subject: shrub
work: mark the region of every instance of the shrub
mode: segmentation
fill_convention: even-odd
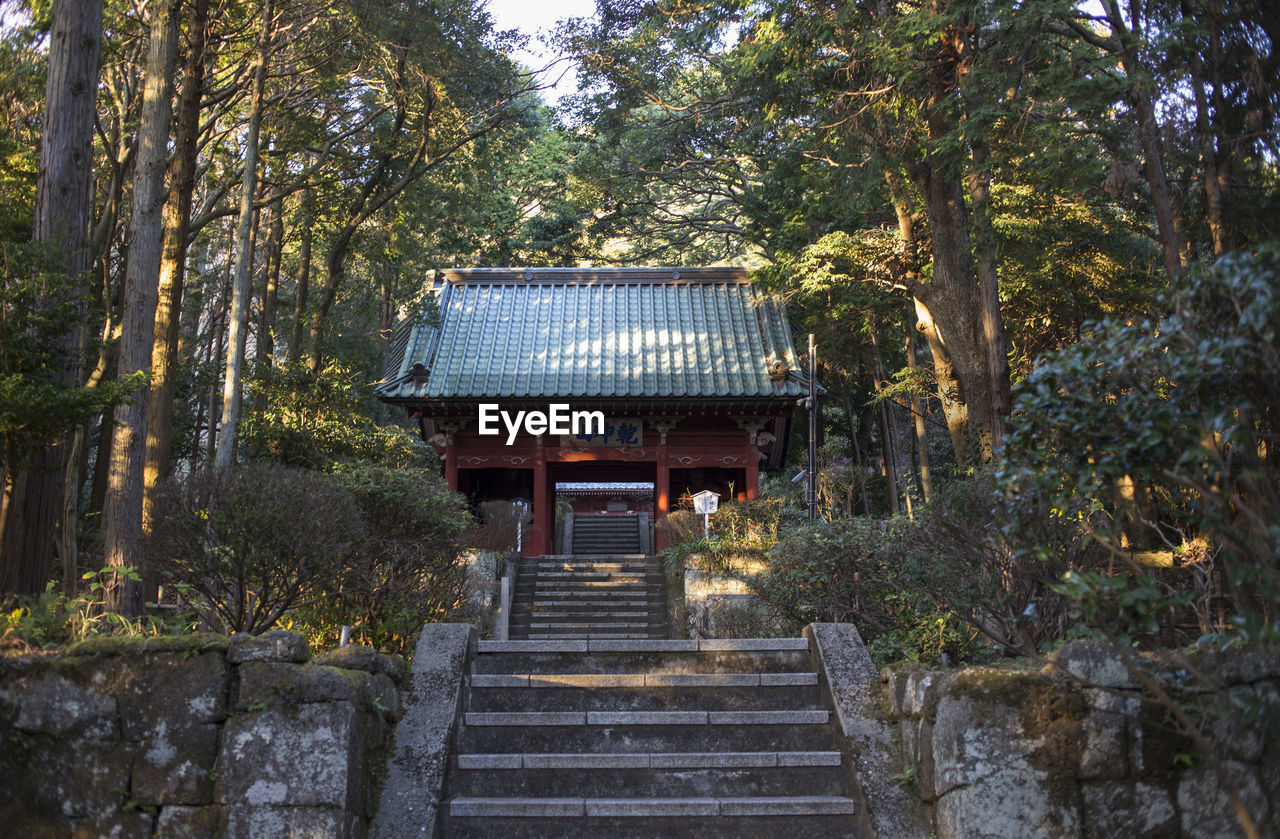
[[[754,587],[766,605],[783,619],[799,626],[816,621],[855,622],[879,664],[898,658],[934,658],[944,653],[970,658],[972,639],[955,616],[937,608],[921,585],[921,572],[906,561],[901,548],[906,543],[912,524],[904,518],[888,519],[854,518],[802,524],[788,531],[769,553],[769,571],[757,579]],[[935,631],[940,618],[942,630]]]
[[[247,410],[238,442],[240,451],[249,459],[274,462],[323,471],[344,460],[364,460],[409,468],[426,464],[434,453],[412,433],[396,425],[380,426],[369,413],[370,388],[357,371],[333,362],[317,375],[301,364],[283,364],[260,371],[252,384],[262,403],[246,400]]]
[[[355,549],[366,533],[354,498],[324,474],[273,464],[256,463],[225,470],[202,471],[168,482],[157,495],[153,530],[144,547],[149,564],[177,589],[209,627],[227,632],[259,633],[270,628],[293,608],[320,600],[352,570]]]
[[[338,464],[331,479],[335,487],[350,497],[363,524],[364,537],[349,555],[347,571],[338,577],[320,581],[325,597],[304,603],[293,615],[295,625],[309,634],[315,646],[335,644],[340,626],[351,626],[353,638],[387,651],[411,652],[423,622],[443,620],[460,605],[465,596],[466,576],[462,560],[463,542],[474,526],[464,498],[450,489],[439,476],[420,470],[403,470],[367,463]]]
[[[1128,642],[1150,632],[1185,605],[1205,576],[1206,561],[1190,562],[1173,586],[1160,586],[1127,552],[1127,531],[1139,525],[1148,537],[1175,547],[1197,535],[1206,536],[1222,570],[1229,621],[1203,627],[1203,632],[1261,640],[1275,649],[1280,643],[1280,474],[1275,454],[1280,448],[1280,243],[1270,243],[1254,253],[1223,258],[1214,268],[1188,271],[1161,301],[1165,316],[1157,322],[1107,322],[1094,326],[1088,340],[1045,360],[1029,377],[1016,403],[1016,423],[1008,440],[1001,481],[1009,497],[1034,499],[1038,506],[1062,512],[1084,501],[1100,513],[1091,529],[1093,537],[1111,553],[1118,573],[1075,573],[1062,585],[1090,624]],[[1013,507],[1007,529],[1020,527],[1019,508]]]
[[[51,581],[39,596],[16,596],[4,620],[3,632],[0,636],[0,655],[8,651],[25,652],[33,648],[44,649],[67,646],[89,637],[109,635],[138,636],[176,635],[192,631],[195,617],[190,611],[180,610],[161,615],[147,615],[131,620],[117,613],[106,610],[103,598],[105,580],[114,578],[118,575],[137,581],[142,579],[132,567],[120,569],[108,568],[84,573],[78,592],[70,596],[57,590],[58,583]]]
[[[1065,636],[1072,626],[1069,602],[1053,588],[1065,571],[1095,568],[1105,556],[1069,518],[1026,520],[1024,532],[1012,536],[1001,532],[999,522],[1003,501],[989,476],[981,475],[940,488],[929,506],[920,510],[914,523],[903,516],[885,520],[856,517],[789,527],[769,553],[769,572],[755,583],[760,596],[781,616],[800,625],[814,621],[851,621],[858,625],[876,660],[936,658],[945,653],[956,660],[971,659],[988,649],[1031,653]]]
[[[656,522],[657,531],[665,536],[667,546],[674,546],[693,539],[701,538],[703,534],[703,517],[688,510],[672,510]]]

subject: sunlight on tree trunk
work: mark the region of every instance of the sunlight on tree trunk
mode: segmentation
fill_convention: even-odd
[[[216,447],[215,468],[227,469],[232,464],[241,407],[242,371],[246,345],[249,302],[249,279],[252,245],[253,202],[257,184],[258,151],[267,64],[271,48],[273,12],[271,0],[265,0],[262,15],[262,27],[255,60],[253,85],[244,157],[233,286],[229,318],[229,332],[222,401],[221,427]]]
[[[178,0],[158,0],[148,5],[150,23],[141,120],[139,125],[132,200],[131,241],[125,279],[122,330],[117,367],[120,378],[149,368],[151,363],[163,236],[165,194],[163,189],[170,129],[172,80],[179,24]],[[119,574],[120,569],[131,568],[141,572],[142,503],[146,428],[150,387],[144,383],[138,390],[134,403],[117,406],[103,521],[105,565],[117,571],[106,587],[106,607],[131,618],[142,614],[141,585]]]

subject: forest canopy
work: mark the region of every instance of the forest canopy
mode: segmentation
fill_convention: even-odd
[[[157,594],[152,562],[158,500],[173,507],[188,476],[264,463],[326,475],[340,499],[360,473],[394,496],[396,468],[434,479],[436,455],[370,396],[397,320],[424,312],[432,273],[445,267],[740,264],[787,303],[796,333],[815,332],[821,360],[822,517],[832,522],[915,513],[941,491],[961,499],[977,479],[1050,503],[1054,515],[1092,505],[1112,523],[1094,534],[1122,551],[1186,546],[1252,508],[1228,491],[1205,512],[1202,474],[1115,465],[1123,453],[1177,445],[1273,475],[1272,404],[1248,404],[1230,418],[1121,423],[1083,408],[1132,403],[1202,411],[1169,361],[1208,369],[1225,357],[1250,367],[1222,385],[1254,390],[1274,351],[1274,310],[1262,305],[1280,231],[1277,20],[1260,0],[843,3],[599,0],[594,17],[559,21],[552,46],[578,67],[578,90],[550,106],[541,76],[509,57],[527,36],[503,29],[472,0],[353,0],[317,5],[298,0],[160,0],[137,3],[6,0],[0,42],[0,471],[0,594],[39,597],[52,585],[71,598],[99,579],[105,608],[134,619]],[[1262,318],[1213,331],[1209,313],[1228,321],[1235,305]],[[1244,552],[1256,564],[1276,538],[1263,527]],[[463,533],[465,515],[443,499],[438,513]],[[1275,612],[1265,591],[1251,613],[1269,627]],[[208,476],[190,486],[204,493],[241,484]],[[1203,345],[1177,344],[1174,328],[1206,335]],[[1187,440],[1199,432],[1217,436],[1210,455]],[[1082,426],[1125,438],[1112,448]]]

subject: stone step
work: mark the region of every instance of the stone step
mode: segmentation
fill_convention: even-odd
[[[524,563],[530,562],[534,563],[566,561],[578,562],[589,561],[618,562],[657,562],[656,558],[638,552],[636,553],[610,553],[588,554],[584,553],[566,554],[550,554],[537,557],[522,557],[520,561]]]
[[[632,622],[638,620],[647,622],[659,617],[654,611],[647,608],[634,609],[610,608],[610,604],[596,604],[590,609],[586,609],[528,608],[517,613],[513,611],[513,620],[519,618],[526,622],[587,623],[599,621],[608,622]]]
[[[626,595],[633,592],[641,596],[646,596],[666,590],[655,582],[641,579],[609,580],[563,579],[540,579],[536,581],[528,581],[516,587],[514,594],[531,599],[542,596],[549,591],[571,591],[601,593],[617,597]]]
[[[531,621],[528,617],[513,619],[510,627],[533,632],[550,634],[599,631],[614,632],[624,631],[631,632],[641,631],[646,633],[665,630],[665,625],[659,620],[644,617],[618,620],[602,619],[584,620],[572,615],[564,616],[560,620],[558,616],[544,615]]]
[[[820,710],[824,701],[818,686],[799,687],[795,686],[637,686],[566,685],[541,687],[535,690],[524,687],[490,687],[478,682],[473,678],[468,710],[475,712],[516,711],[604,710],[609,711],[674,711],[691,710],[714,711],[747,710],[755,711]]]
[[[638,571],[622,570],[600,570],[592,568],[584,568],[582,569],[539,569],[538,574],[538,580],[549,580],[562,578],[569,579],[607,579],[616,580],[633,578],[642,580],[648,573],[645,568]]]
[[[823,751],[710,752],[632,753],[548,753],[464,754],[457,757],[457,768],[466,770],[569,769],[636,769],[641,768],[670,769],[802,767],[830,767],[843,765],[840,751]]]
[[[522,591],[518,588],[514,595],[529,603],[547,599],[567,599],[571,598],[586,602],[594,600],[607,601],[644,599],[651,601],[662,600],[666,590],[655,585],[632,585],[611,589],[599,586],[577,587],[560,585],[554,586],[536,587],[531,585]]]
[[[649,610],[642,608],[638,610],[626,611],[601,610],[597,605],[586,609],[579,608],[573,609],[535,608],[530,612],[534,620],[545,619],[552,616],[556,618],[573,619],[589,622],[595,620],[619,620],[631,618],[648,618]]]
[[[555,644],[547,652],[524,652],[518,648],[478,656],[474,663],[475,673],[624,673],[647,672],[674,673],[809,672],[814,668],[808,651],[737,652],[733,651],[705,652],[676,648],[671,653],[653,652],[649,645],[656,644],[682,645],[690,642],[661,640],[630,641],[576,640],[532,640],[504,642],[506,644]],[[589,646],[593,649],[589,654],[581,652]],[[562,646],[565,652],[555,651]]]
[[[595,711],[585,710],[563,711],[468,712],[464,716],[464,724],[469,727],[492,726],[598,726],[622,727],[643,726],[670,726],[823,725],[829,721],[829,712],[825,710],[788,710],[758,711],[731,710],[723,711],[692,710],[672,711]]]
[[[656,569],[652,569],[645,563],[602,562],[586,561],[575,561],[562,563],[540,562],[526,570],[537,573],[590,571],[600,573],[635,573],[644,574]],[[522,567],[522,571],[527,569]]]
[[[681,687],[741,687],[818,686],[818,674],[814,672],[790,673],[693,673],[683,672],[661,673],[650,672],[628,674],[577,673],[555,674],[476,674],[471,677],[471,688],[520,688],[553,689],[570,687],[595,689],[606,688]]]
[[[843,796],[764,796],[760,797],[692,798],[483,798],[458,797],[449,802],[449,816],[454,817],[579,817],[653,818],[663,817],[851,815],[858,813],[855,801]]]
[[[561,612],[596,611],[604,604],[612,608],[639,608],[648,609],[653,601],[648,599],[622,600],[612,598],[599,602],[575,598],[551,599],[541,598],[525,604],[520,604],[523,608],[535,611],[553,610]]]
[[[634,630],[648,630],[649,626],[648,621],[615,621],[605,620],[599,621],[583,620],[577,621],[553,622],[549,621],[532,621],[528,625],[531,632],[554,633],[558,631],[575,632],[588,632],[598,629],[609,631]]]
[[[717,798],[454,798],[449,804],[449,816],[581,816],[611,816],[623,819],[646,819],[655,816],[845,816],[858,812],[858,805],[843,795],[767,795],[767,797]]]
[[[559,633],[529,632],[528,637],[532,640],[562,640],[566,639],[573,640],[644,640],[661,636],[653,632],[641,633],[622,633],[600,632],[565,632]]]
[[[476,769],[463,768],[462,758],[476,757],[469,765],[484,766],[491,755],[459,756],[459,764],[450,766],[452,790],[459,796],[497,797],[554,797],[570,791],[584,797],[643,796],[664,797],[716,796],[730,793],[736,796],[785,796],[840,795],[846,790],[847,778],[840,765],[772,766],[740,766],[731,761],[719,766],[686,766],[666,768],[632,764],[631,758],[647,761],[648,755],[613,754],[607,755],[557,756],[563,758],[581,757],[581,766],[560,765],[568,761],[553,761],[557,765],[540,766],[536,755],[530,755],[532,767],[514,770]],[[728,754],[709,757],[733,757]]]
[[[443,834],[448,839],[566,839],[648,839],[686,837],[701,839],[792,839],[799,835],[807,839],[856,839],[860,835],[852,829],[853,817],[849,815],[721,816],[701,818],[684,816],[632,818],[606,817],[558,818],[498,817],[480,818],[453,818],[445,814]]]
[[[566,598],[562,599],[537,599],[528,603],[520,603],[528,612],[558,612],[558,614],[567,614],[567,612],[590,612],[604,610],[629,610],[652,611],[649,599],[635,599],[635,601],[620,601],[620,599],[608,599],[608,601],[581,601],[581,599]]]
[[[712,751],[745,752],[774,750],[787,751],[818,751],[832,748],[832,730],[826,722],[780,724],[758,716],[755,724],[744,724],[742,714],[775,714],[779,712],[701,711],[683,712],[576,712],[519,712],[515,713],[485,712],[480,716],[466,718],[458,740],[459,753],[556,752],[578,752],[582,753]],[[586,719],[590,714],[594,724],[578,723],[577,718]],[[721,722],[711,724],[712,715]]]
[[[758,639],[701,639],[655,641],[643,644],[615,645],[590,645],[583,643],[558,644],[524,641],[479,641],[477,647],[478,653],[522,653],[526,654],[549,653],[627,652],[633,653],[740,652],[758,653],[777,652],[809,652],[809,642],[802,638]]]

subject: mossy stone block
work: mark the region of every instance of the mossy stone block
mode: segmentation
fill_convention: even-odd
[[[310,649],[305,638],[299,634],[282,630],[273,630],[256,636],[238,634],[231,637],[227,650],[228,660],[233,663],[239,663],[251,661],[268,661],[301,663],[311,660]]]

